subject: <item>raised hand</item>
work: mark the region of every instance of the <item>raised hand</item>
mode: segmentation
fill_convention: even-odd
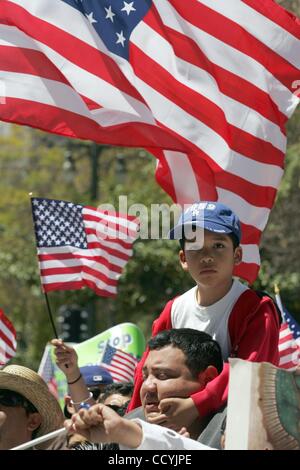
[[[80,373],[78,365],[78,357],[76,352],[74,348],[65,344],[62,339],[52,339],[51,344],[55,347],[54,351],[56,358],[56,362],[58,366],[66,376],[69,382],[76,380]]]

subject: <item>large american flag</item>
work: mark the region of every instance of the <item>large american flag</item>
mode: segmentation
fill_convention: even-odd
[[[32,208],[41,280],[44,291],[79,289],[85,286],[94,290],[99,296],[116,296],[118,280],[127,261],[132,254],[132,245],[137,236],[138,225],[134,217],[120,214],[111,214],[105,211],[100,211],[95,208],[65,201],[40,198],[32,198]]]
[[[10,320],[6,316],[0,308],[0,366],[6,364],[16,353],[17,344],[16,339],[16,332],[14,327]]]
[[[108,370],[113,378],[114,382],[133,382],[134,374],[137,361],[132,355],[122,350],[113,347],[107,343],[102,357],[101,364],[104,367]]]
[[[0,119],[25,124],[59,134],[115,145],[147,147],[158,159],[156,174],[157,181],[176,202],[183,204],[203,200],[218,200],[230,206],[240,216],[243,232],[242,245],[244,249],[243,262],[237,267],[236,274],[250,281],[255,279],[259,266],[258,245],[269,216],[283,172],[286,137],[285,125],[299,101],[297,84],[300,76],[300,25],[298,20],[272,0],[139,0],[1,0],[0,5],[0,81],[5,101],[0,107]]]
[[[282,318],[282,322],[280,330],[279,339],[279,357],[280,355],[279,367],[281,367],[290,370],[294,370],[300,366],[300,326],[293,317],[282,304],[281,298],[279,293],[276,293],[276,301],[279,308],[281,312]]]

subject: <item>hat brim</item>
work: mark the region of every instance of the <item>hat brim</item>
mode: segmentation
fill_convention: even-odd
[[[229,234],[234,232],[224,225],[208,221],[202,221],[198,220],[196,221],[189,221],[183,224],[178,225],[171,229],[168,235],[168,238],[174,240],[174,239],[179,240],[185,238],[190,238],[186,237],[188,230],[185,229],[187,228],[195,227],[204,229],[215,233],[224,234]],[[190,231],[189,235],[192,233]]]
[[[7,389],[18,393],[23,396],[33,404],[40,414],[42,418],[41,425],[37,433],[37,437],[47,434],[61,427],[63,422],[63,413],[55,397],[51,394],[46,385],[44,386],[34,382],[33,380],[29,380],[24,377],[2,371],[0,371],[0,389]]]

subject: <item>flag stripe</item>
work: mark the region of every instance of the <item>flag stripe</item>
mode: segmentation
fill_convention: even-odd
[[[121,272],[126,262],[129,258],[129,255],[126,259],[115,257],[116,258],[109,257],[109,259],[104,256],[99,256],[99,249],[98,252],[98,256],[85,256],[76,252],[69,254],[69,246],[66,253],[59,253],[54,250],[52,254],[44,254],[39,248],[39,253],[38,257],[41,263],[41,266],[50,266],[53,261],[66,261],[66,265],[68,265],[69,260],[73,259],[79,261],[77,260],[84,259],[88,263],[90,261],[94,261],[105,266],[110,267],[111,270],[117,272],[117,273]],[[110,255],[109,251],[104,252],[105,256]],[[92,250],[91,249],[92,253],[97,253],[97,250]]]
[[[281,31],[277,33],[285,34],[287,30],[296,39],[300,40],[300,32],[297,24],[293,24],[292,22],[287,23],[286,18],[286,11],[279,5],[274,2],[273,1],[270,9],[270,2],[263,0],[257,2],[254,0],[243,0],[243,2],[251,8],[256,10],[258,12],[263,16],[263,20],[264,28],[269,24],[269,20],[281,27]],[[297,49],[297,43],[295,40],[295,44],[293,48]],[[292,13],[288,12],[289,16],[294,16]],[[264,37],[264,30],[262,31]],[[264,22],[267,20],[267,24]],[[269,34],[266,35],[269,37]],[[273,26],[273,24],[269,26]],[[280,46],[278,43],[278,47]]]

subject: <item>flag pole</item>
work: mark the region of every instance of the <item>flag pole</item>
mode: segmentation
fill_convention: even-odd
[[[45,292],[44,291],[44,296],[46,301],[47,309],[50,320],[54,333],[55,336],[58,340],[58,334],[55,325],[51,309],[50,304],[47,293]]]
[[[275,298],[278,306],[280,310],[282,315],[283,315],[283,306],[281,300],[280,291],[279,287],[277,283],[275,283],[274,286]]]
[[[55,337],[56,338],[58,339],[58,335],[57,332],[53,318],[53,317],[49,301],[47,293],[46,293],[43,288],[43,291],[46,303],[48,313]],[[31,199],[34,193],[30,192],[28,194]]]

